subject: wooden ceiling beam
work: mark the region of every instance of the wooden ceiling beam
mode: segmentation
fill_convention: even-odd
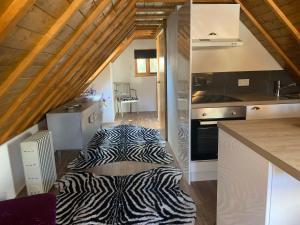
[[[89,44],[93,42],[96,36],[100,34],[105,33],[106,29],[111,25],[111,21],[115,21],[116,18],[118,18],[118,12],[124,11],[124,8],[128,6],[126,2],[120,1],[114,7],[111,11],[103,20],[99,25],[89,36],[81,45],[81,47],[76,49],[72,55],[52,77],[53,77],[49,82],[49,84],[44,88],[38,94],[35,99],[30,101],[23,112],[22,111],[22,116],[18,117],[16,121],[10,127],[7,132],[3,135],[1,140],[6,138],[10,136],[14,129],[21,126],[19,124],[27,124],[25,125],[31,124],[32,120],[29,119],[24,122],[23,123],[23,119],[27,117],[30,113],[31,116],[30,118],[34,118],[32,117],[41,111],[37,109],[40,109],[43,104],[40,104],[41,101],[44,103],[53,96],[53,92],[50,92],[51,88],[54,87],[61,77],[68,78],[64,74],[66,70],[72,65],[77,58],[79,59],[82,54],[82,49],[85,49]],[[44,101],[42,101],[45,95],[49,97]],[[33,108],[36,110],[31,114]],[[118,22],[121,19],[117,19]]]
[[[233,3],[234,3],[234,0],[193,0],[193,4],[223,4],[230,3],[228,4]]]
[[[144,20],[148,21],[159,20],[167,19],[169,17],[165,15],[136,15],[136,21],[146,21]]]
[[[81,94],[89,85],[89,84],[93,82],[96,78],[109,64],[115,58],[119,56],[128,46],[132,41],[134,39],[130,39],[126,41],[121,43],[120,44],[100,66],[100,67],[96,69],[96,70],[92,75],[86,82],[87,83],[81,83],[77,92],[70,97],[71,98],[73,98]]]
[[[108,49],[105,53],[101,53],[104,52],[100,49],[98,53],[94,55],[94,59],[91,59],[92,62],[94,62],[91,67],[86,67],[81,73],[81,75],[77,76],[75,82],[75,88],[74,88],[72,93],[69,93],[65,99],[63,100],[67,100],[71,97],[76,95],[76,93],[85,82],[86,84],[86,80],[90,78],[92,72],[93,73],[110,55],[117,46],[129,35],[134,31],[134,23],[132,22],[133,23],[128,23],[122,30],[115,34],[115,37],[110,41],[105,44],[102,49],[104,50]]]
[[[116,39],[121,36],[122,38],[122,33],[124,33],[124,30],[129,29],[129,27],[133,25],[133,23],[130,25],[126,25],[121,29],[123,30],[118,29],[119,25],[115,27],[113,32],[111,33],[106,37],[101,37],[101,41],[99,41],[99,46],[96,52],[95,50],[92,55],[85,60],[85,62],[76,75],[73,75],[66,85],[62,87],[62,92],[64,91],[67,93],[62,95],[62,98],[54,100],[55,104],[55,107],[60,104],[65,102],[73,92],[77,90],[77,87],[84,78],[88,76],[88,71],[92,69],[97,62],[102,56],[105,52],[105,51],[109,51],[110,47],[114,41]],[[134,16],[134,13],[129,13],[132,15],[124,17],[127,19],[121,21],[125,24],[129,23],[129,21],[133,18],[129,18]],[[72,87],[72,89],[70,92],[68,87]]]
[[[296,39],[299,43],[300,39],[300,32],[298,30],[284,13],[276,3],[272,0],[264,0],[270,7],[275,14],[288,28],[292,34]]]
[[[83,67],[81,75],[76,75],[78,76],[72,77],[74,78],[67,83],[57,94],[49,104],[54,106],[54,108],[61,104],[62,104],[70,99],[70,96],[74,95],[75,91],[79,89],[80,83],[81,83],[83,79],[88,78],[88,72],[85,71]],[[102,46],[101,44],[101,49],[107,49],[110,44],[111,44],[112,40],[114,40],[115,36],[120,35],[120,30],[119,32],[116,28],[116,33],[112,36],[106,39],[105,40],[105,44],[104,42]],[[34,121],[38,121],[40,119],[38,118]],[[48,111],[47,107],[47,103],[46,106],[46,111]],[[100,57],[97,55],[96,55],[96,56]],[[84,78],[81,77],[83,76]]]
[[[27,12],[32,6],[34,4],[35,0],[13,0],[3,13],[0,18],[0,42],[2,42],[8,33],[14,28],[17,23]]]
[[[59,61],[73,45],[78,39],[103,11],[106,7],[111,1],[112,0],[105,0],[100,3],[90,15],[79,28],[66,43],[64,46],[54,57],[45,67],[42,71],[38,73],[30,83],[24,90],[21,94],[17,96],[1,117],[0,120],[0,124],[4,123],[8,118],[14,114],[14,113],[27,97],[35,90],[43,79],[47,76],[51,69],[55,67],[55,65],[57,65]],[[46,85],[49,86],[51,85],[51,82]],[[56,80],[56,77],[52,78]],[[44,89],[47,90],[47,87]],[[59,74],[57,75],[55,76],[59,76]]]
[[[138,3],[158,3],[173,4],[180,4],[178,5],[184,4],[188,2],[187,0],[137,0]]]
[[[18,118],[8,131],[3,137],[5,138],[9,137],[15,128],[19,127],[19,132],[23,130],[29,126],[33,121],[36,116],[43,112],[47,112],[55,102],[55,97],[59,95],[60,88],[56,88],[56,89],[50,92],[49,86],[47,89],[43,89],[41,95],[38,96],[38,100],[32,101],[29,106],[25,108],[24,117],[25,118],[31,113],[31,109],[38,107],[35,110],[26,121],[22,122],[22,120]],[[110,29],[112,26],[117,28],[120,23],[128,16],[127,12],[131,10],[132,18],[128,17],[128,19],[132,19],[135,14],[135,11],[130,9],[127,4],[124,3],[125,11],[123,7],[116,10],[112,10],[111,12],[93,32],[100,34],[102,30],[104,31],[102,36],[104,40],[109,36],[110,32],[106,32],[106,28]],[[88,51],[91,53],[84,54],[84,59],[87,60],[91,56],[101,43],[95,43],[93,48]],[[76,69],[74,68],[69,71],[67,75],[64,75],[63,81],[59,81],[63,84],[68,80],[68,77],[74,73]],[[43,102],[42,98],[47,95],[48,94],[47,98]],[[51,79],[52,87],[56,84]],[[121,17],[119,13],[118,15],[118,11],[123,13]],[[101,24],[104,25],[105,23],[105,27],[101,26]],[[80,65],[84,64],[84,60]],[[122,4],[121,1],[117,4]],[[42,101],[41,105],[40,103]],[[66,90],[69,91],[71,90]]]
[[[161,26],[163,23],[163,21],[135,21],[135,25],[138,26]]]
[[[284,60],[287,64],[295,73],[299,78],[300,76],[300,70],[293,62],[285,53],[281,48],[274,40],[271,36],[264,28],[256,19],[252,14],[245,6],[241,0],[235,0],[236,3],[240,4],[241,8],[245,14],[254,25],[263,35],[266,39],[277,52]]]
[[[175,7],[142,7],[144,8],[140,7],[135,8],[137,9],[137,12],[159,12],[170,13],[174,11],[175,9]]]
[[[86,57],[78,67],[77,71],[78,73],[73,72],[74,75],[70,77],[68,81],[67,80],[68,85],[72,87],[75,85],[74,82],[81,82],[80,80],[82,76],[82,74],[87,74],[86,70],[92,68],[94,63],[102,56],[100,55],[105,53],[105,50],[110,49],[110,45],[112,44],[114,40],[121,36],[124,31],[124,29],[128,29],[131,26],[130,22],[133,24],[132,20],[135,14],[134,10],[129,10],[126,15],[121,17],[117,18],[120,19],[118,24],[115,23],[114,25],[110,27],[112,31],[113,32],[106,32],[105,35],[101,36],[99,40],[97,41],[98,45],[91,54]],[[125,25],[120,31],[119,27],[123,25],[121,24],[125,24]],[[62,88],[66,88],[64,84],[60,85]],[[61,104],[58,101],[57,104]],[[126,25],[126,24],[130,24],[130,25]],[[75,88],[72,89],[76,89],[76,86]]]
[[[121,31],[117,30],[116,29],[117,33],[113,34],[114,37],[110,40],[108,40],[105,44],[101,45],[102,47],[103,48],[99,49],[98,53],[94,54],[93,58],[90,59],[91,62],[93,62],[88,68],[87,66],[81,71],[81,75],[77,76],[71,85],[71,86],[75,85],[75,88],[73,89],[75,93],[79,89],[78,85],[86,83],[86,79],[89,79],[90,75],[89,74],[96,70],[99,66],[99,64],[102,64],[105,59],[108,58],[111,53],[116,47],[121,42],[127,37],[129,32],[130,34],[134,28],[134,23],[132,22],[133,23],[128,23]],[[70,96],[75,95],[77,94],[72,93],[68,93],[68,94],[64,100],[66,100],[70,98]],[[102,52],[107,49],[108,50],[104,53]]]
[[[22,76],[23,72],[31,65],[33,61],[36,57],[50,42],[59,32],[64,26],[74,13],[78,10],[81,5],[85,0],[76,0],[78,1],[73,1],[69,7],[66,10],[56,21],[51,27],[42,37],[36,44],[35,46],[24,58],[15,68],[8,76],[0,86],[0,97],[2,97],[10,88],[18,78]]]

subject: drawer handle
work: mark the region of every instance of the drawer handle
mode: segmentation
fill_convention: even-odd
[[[260,107],[254,106],[256,107],[253,107],[250,109],[255,111],[260,110]]]

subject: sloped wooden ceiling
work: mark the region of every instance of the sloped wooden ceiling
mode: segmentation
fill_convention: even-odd
[[[79,95],[107,64],[116,58],[134,39],[145,38],[154,38],[163,25],[164,21],[177,5],[183,5],[187,0],[0,0],[0,144],[34,124],[44,117],[45,113],[63,103]]]
[[[300,80],[300,25],[300,0],[193,0],[193,3],[197,4],[206,3],[239,3],[241,6],[241,19],[249,29],[279,63],[284,68],[292,73],[299,82]]]

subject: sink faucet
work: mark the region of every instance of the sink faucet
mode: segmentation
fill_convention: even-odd
[[[275,81],[274,88],[275,86],[274,90],[275,88],[275,95],[276,97],[280,97],[281,90],[289,87],[297,86],[297,83],[293,82],[295,83],[291,83],[284,86],[281,85],[281,81],[280,80],[276,80],[278,81]]]

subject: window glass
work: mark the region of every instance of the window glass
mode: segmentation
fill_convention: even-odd
[[[158,66],[157,63],[157,58],[150,58],[150,73],[157,73]]]
[[[146,59],[137,59],[137,73],[145,73],[147,72],[147,68]]]

